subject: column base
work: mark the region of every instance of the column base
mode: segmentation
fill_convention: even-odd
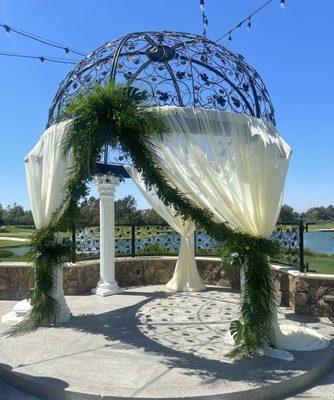
[[[24,299],[15,304],[12,311],[15,315],[17,317],[23,317],[27,315],[29,313],[32,308],[30,301],[31,300],[25,299]]]
[[[61,297],[63,298],[58,299],[59,305],[59,310],[57,315],[55,324],[58,325],[64,324],[65,323],[69,321],[71,317],[71,313],[69,308],[67,304],[64,296]]]
[[[29,300],[25,299],[17,303],[14,307],[12,311],[2,316],[1,321],[2,323],[12,325],[17,323],[23,320],[27,315],[30,311],[32,307]],[[71,313],[64,296],[63,296],[58,300],[59,304],[59,309],[55,323],[56,325],[60,325],[65,323],[69,321],[71,317]]]
[[[92,293],[93,293],[99,296],[104,297],[116,294],[123,293],[124,289],[119,287],[116,281],[115,281],[111,283],[108,282],[98,283],[97,287],[93,289],[92,288]]]

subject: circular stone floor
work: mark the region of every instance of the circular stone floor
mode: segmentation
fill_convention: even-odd
[[[230,289],[211,287],[205,292],[173,294],[167,293],[162,285],[128,289],[122,294],[104,298],[92,295],[66,297],[73,314],[72,319],[62,327],[45,329],[26,336],[14,338],[1,338],[0,343],[0,378],[12,385],[45,399],[86,399],[149,398],[244,399],[274,399],[301,390],[326,372],[334,363],[334,343],[323,351],[294,353],[295,360],[291,362],[261,357],[232,361],[225,356],[232,348],[224,342],[224,337],[230,323],[237,315],[238,293]],[[280,319],[287,323],[308,326],[333,339],[334,335],[333,326],[328,320],[296,315],[287,309],[281,309]],[[0,305],[1,315],[9,311],[16,302],[2,301]],[[6,327],[0,324],[0,332],[4,332]]]

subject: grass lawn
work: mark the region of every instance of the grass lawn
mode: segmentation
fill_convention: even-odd
[[[16,247],[25,245],[29,244],[29,241],[25,242],[20,241],[8,240],[4,240],[0,239],[0,248],[9,247]]]
[[[309,265],[309,270],[314,270],[318,273],[330,274],[334,274],[334,255],[319,254],[316,254],[312,255],[305,255],[305,263],[306,261]]]
[[[27,228],[7,227],[5,232],[0,232],[0,237],[10,237],[25,238],[29,238],[30,236],[34,231],[34,229]]]
[[[29,257],[23,256],[21,257],[19,256],[14,255],[10,257],[1,258],[0,256],[0,263],[3,262],[24,262],[31,261],[31,258]]]
[[[331,222],[321,223],[322,224],[309,225],[308,230],[311,231],[315,231],[329,229],[334,229],[334,223],[332,220]]]

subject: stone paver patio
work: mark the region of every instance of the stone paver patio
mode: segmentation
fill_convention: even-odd
[[[272,399],[286,396],[305,387],[327,372],[334,359],[334,344],[322,351],[294,353],[296,359],[292,362],[260,357],[232,362],[226,355],[231,348],[223,339],[230,323],[237,315],[238,293],[230,289],[211,287],[207,292],[170,294],[161,285],[128,289],[122,294],[104,298],[91,295],[66,297],[74,316],[65,326],[41,330],[27,336],[15,338],[4,338],[0,340],[0,378],[22,389],[33,391],[37,396],[50,399],[77,399],[79,393],[85,393],[87,399],[127,397],[144,398],[180,398],[185,397],[235,399]],[[312,327],[330,338],[334,337],[333,327],[329,321],[296,315],[287,309],[281,309],[281,320],[290,323]],[[3,301],[0,305],[0,314],[7,313],[15,302]],[[0,329],[3,333],[7,327],[2,325]]]

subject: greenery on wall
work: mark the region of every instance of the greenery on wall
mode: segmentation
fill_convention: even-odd
[[[110,84],[104,87],[96,86],[92,91],[79,94],[68,107],[62,117],[73,120],[63,143],[64,156],[72,151],[74,163],[65,186],[64,201],[55,213],[49,226],[35,233],[32,240],[33,256],[36,267],[36,283],[30,294],[33,307],[27,318],[13,328],[12,334],[28,332],[41,326],[47,326],[55,322],[57,313],[57,305],[52,295],[55,270],[61,266],[63,254],[67,251],[66,246],[58,245],[56,239],[56,231],[69,229],[79,218],[78,201],[88,193],[88,183],[94,173],[102,150],[106,144],[120,152],[123,158],[129,159],[137,170],[141,172],[147,186],[157,188],[157,193],[166,205],[172,205],[183,218],[195,221],[198,227],[204,229],[217,240],[224,242],[225,252],[223,257],[229,261],[233,261],[239,266],[247,264],[245,275],[245,285],[241,299],[240,318],[232,323],[232,330],[235,341],[235,348],[231,356],[254,355],[269,345],[274,345],[274,335],[271,323],[275,315],[274,289],[268,259],[278,250],[275,244],[263,238],[256,238],[232,229],[227,223],[215,223],[212,215],[208,210],[199,208],[195,202],[185,196],[168,181],[159,167],[154,153],[150,148],[152,135],[168,135],[169,129],[162,117],[145,105],[146,94],[132,88]]]

